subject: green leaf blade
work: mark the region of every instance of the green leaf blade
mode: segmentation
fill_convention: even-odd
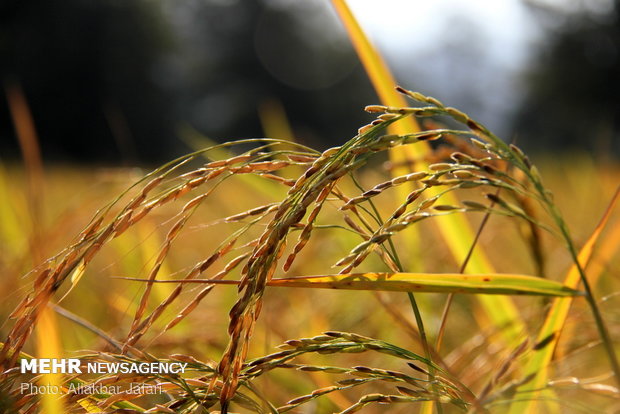
[[[281,287],[313,288],[355,290],[450,293],[477,294],[532,295],[555,296],[574,296],[582,293],[556,282],[541,278],[525,275],[492,273],[484,274],[432,273],[357,273],[349,274],[307,276],[284,278],[271,280],[267,285]]]

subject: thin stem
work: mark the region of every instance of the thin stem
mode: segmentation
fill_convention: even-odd
[[[48,302],[48,307],[52,308],[55,312],[88,330],[103,339],[118,351],[122,350],[121,344],[105,332],[94,325],[88,321],[78,316],[64,308],[59,305],[55,304],[51,302]]]
[[[465,258],[459,270],[459,273],[464,273],[467,266],[483,230],[491,215],[491,211],[489,210],[485,213],[477,232]],[[439,352],[442,344],[448,314],[454,297],[454,293],[450,293],[447,298],[441,318],[440,325],[437,336],[435,349]],[[489,206],[489,209],[493,207],[495,203],[491,202]],[[500,190],[498,189],[495,194],[498,195]]]
[[[420,311],[414,296],[412,292],[407,292],[408,297],[410,301],[412,309],[414,313],[419,333],[425,356],[428,360],[432,362],[432,358],[431,351],[427,338],[426,333]],[[435,379],[435,370],[431,363],[429,366],[429,381],[434,385]],[[438,400],[436,405],[438,413],[442,413],[441,402],[440,404]],[[432,388],[436,388],[433,385]]]
[[[431,360],[431,352],[428,343],[424,326],[422,318],[416,301],[414,296],[412,292],[407,292],[418,327],[419,333],[421,340],[424,352],[427,359]]]

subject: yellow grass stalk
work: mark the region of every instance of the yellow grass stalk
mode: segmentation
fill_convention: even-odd
[[[354,47],[381,102],[387,106],[402,107],[407,105],[405,98],[394,90],[396,83],[389,69],[364,32],[344,0],[331,0],[349,35]],[[410,145],[389,149],[389,157],[395,168],[391,169],[394,177],[404,175],[410,172],[408,165],[422,158],[426,152],[422,145]],[[408,260],[414,271],[422,271],[421,257],[418,253],[419,240],[416,233],[412,230],[406,233],[407,243],[411,249],[412,260]],[[388,130],[394,134],[406,134],[420,131],[420,127],[413,117],[408,117],[389,126]],[[405,199],[413,189],[413,184],[408,184],[396,189],[398,199]]]
[[[17,195],[9,186],[7,179],[9,176],[5,168],[0,163],[0,200],[4,200],[0,204],[0,241],[2,242],[3,250],[11,255],[19,253],[23,247],[23,235],[29,232],[22,228],[24,220],[18,214],[20,208],[12,203],[17,203],[22,204],[23,200],[16,197]]]
[[[485,294],[518,294],[564,296],[569,296],[579,293],[557,282],[546,279],[524,275],[508,274],[478,274],[416,273],[363,273],[361,274],[346,274],[296,277],[273,279],[267,283],[268,286],[316,288],[356,290],[415,292],[462,293]]]
[[[281,101],[275,98],[269,98],[259,104],[258,111],[261,124],[265,137],[274,138],[293,142],[297,142],[294,133],[287,116],[285,108]],[[302,168],[299,167],[290,169],[289,173],[284,176],[288,178],[296,177],[303,173]],[[279,172],[278,175],[284,174]]]
[[[618,252],[620,248],[620,225],[611,225],[605,234],[601,236],[597,244],[596,254],[593,255],[588,264],[587,269],[588,278],[592,286],[596,286],[599,281],[602,274]],[[562,331],[565,338],[569,338],[573,337],[573,333],[577,327],[575,323],[565,325]],[[568,342],[562,342],[557,345],[555,353],[557,359],[562,359],[566,353],[565,347]]]
[[[556,298],[553,302],[544,324],[539,333],[537,339],[538,346],[535,346],[534,351],[525,371],[525,375],[533,375],[533,379],[520,387],[517,391],[519,396],[518,400],[511,405],[510,414],[537,412],[541,409],[538,399],[541,390],[546,387],[549,376],[549,367],[569,312],[572,302],[572,298]],[[579,253],[578,260],[582,268],[586,267],[591,257],[594,247],[610,217],[614,207],[620,197],[620,186],[618,189],[599,223]],[[565,277],[564,284],[567,288],[577,289],[581,280],[577,265],[573,264]]]
[[[598,242],[596,255],[592,259],[588,268],[588,276],[593,286],[597,284],[601,275],[607,266],[617,253],[620,247],[620,222],[610,228],[608,233]]]
[[[62,358],[62,347],[55,312],[50,308],[45,306],[42,310],[37,322],[36,329],[36,342],[37,354],[39,358]],[[65,413],[61,397],[63,393],[54,393],[50,392],[41,394],[42,412],[46,414],[63,414]],[[40,385],[46,387],[51,390],[58,389],[62,389],[62,375],[57,373],[42,374],[39,381]]]
[[[24,93],[19,83],[12,83],[6,82],[5,89],[11,115],[22,153],[27,172],[28,172],[30,189],[33,193],[31,196],[35,196],[42,188],[42,182],[44,174],[43,169],[43,165],[36,131],[33,118]]]
[[[331,0],[339,15],[380,99],[384,105],[400,107],[408,105],[403,97],[394,90],[396,83],[386,64],[365,34],[344,0]],[[488,325],[489,320],[504,333],[503,338],[509,346],[516,347],[519,343],[519,339],[525,329],[514,303],[507,297],[478,296],[486,314],[476,313],[478,320],[483,326]],[[456,262],[463,263],[474,239],[474,232],[465,217],[461,215],[448,215],[436,218],[440,231]],[[409,160],[418,160],[423,169],[424,163],[420,160],[431,148],[423,143],[390,149],[390,156],[395,164]],[[466,270],[475,273],[493,273],[493,268],[483,251],[478,248],[474,250],[469,260]],[[407,117],[390,126],[394,133],[401,134],[419,131],[419,127],[413,118]],[[446,204],[457,205],[453,194],[447,194],[442,197]],[[408,173],[402,170],[393,170],[395,176]],[[401,187],[405,196],[410,189]],[[416,250],[417,243],[411,243],[411,249]],[[437,194],[429,191],[429,198]]]
[[[269,99],[262,102],[258,108],[259,116],[264,133],[266,137],[280,139],[295,142],[295,137],[288,121],[284,107],[280,101],[276,99]]]
[[[32,232],[31,248],[33,252],[32,257],[35,264],[45,256],[43,237],[41,233],[42,224],[42,209],[44,189],[44,169],[36,130],[33,117],[24,92],[18,82],[5,82],[5,90],[9,108],[21,151],[28,180],[28,187],[27,196]]]

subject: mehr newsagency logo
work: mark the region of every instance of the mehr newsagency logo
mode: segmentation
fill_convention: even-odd
[[[140,375],[157,374],[179,374],[184,373],[188,363],[178,362],[88,362],[83,365],[81,360],[76,358],[57,359],[51,358],[20,359],[20,373],[25,374],[82,374],[86,373],[93,374],[136,374]],[[128,394],[137,394],[141,395],[162,393],[163,389],[160,384],[131,383],[128,388],[117,385],[89,384],[79,385],[73,383],[68,386],[67,392],[81,394],[117,394],[121,392]],[[49,384],[37,385],[30,383],[22,383],[20,387],[20,393],[37,394],[59,394],[64,392],[60,386]]]
[[[188,363],[176,362],[87,362],[83,370],[81,360],[73,358],[64,359],[42,358],[33,358],[29,360],[23,358],[20,363],[20,372],[23,374],[27,373],[38,374],[80,374],[84,373],[105,374],[126,374],[130,373],[141,374],[175,374],[184,373]]]

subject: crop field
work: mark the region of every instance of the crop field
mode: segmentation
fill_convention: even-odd
[[[194,152],[154,168],[89,168],[59,165],[43,167],[23,117],[15,117],[25,162],[0,165],[0,310],[1,412],[88,413],[252,413],[608,413],[620,411],[620,367],[615,353],[620,336],[620,253],[620,166],[616,161],[585,154],[526,154],[450,104],[395,85],[386,67],[347,13],[345,2],[335,2],[381,100],[367,105],[368,121],[342,145],[319,151],[284,137],[248,139],[215,144],[203,139]],[[77,362],[79,369],[61,372],[38,364],[44,358]],[[162,372],[160,366],[184,367],[182,371]],[[117,367],[155,366],[144,372]]]

